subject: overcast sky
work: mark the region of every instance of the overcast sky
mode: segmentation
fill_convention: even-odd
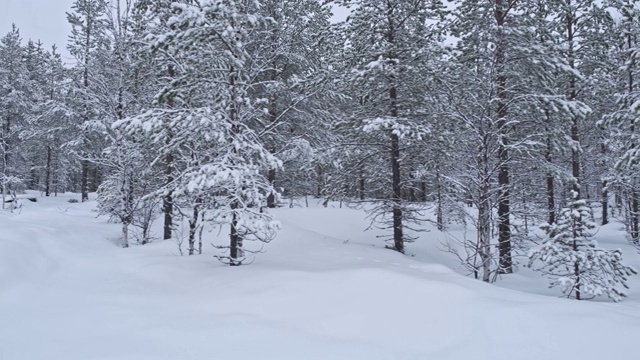
[[[74,0],[0,0],[0,36],[3,36],[11,30],[11,24],[14,23],[19,27],[21,35],[24,41],[30,38],[34,40],[41,40],[47,49],[55,43],[63,55],[68,58],[68,54],[66,48],[67,37],[70,32],[70,27],[67,22],[65,13],[69,11]],[[66,62],[71,59],[65,59]]]
[[[55,43],[63,55],[65,62],[71,63],[75,62],[70,57],[66,49],[67,38],[71,29],[67,22],[65,13],[70,11],[73,0],[0,0],[0,38],[11,30],[11,24],[14,23],[19,27],[22,38],[25,42],[29,39],[37,40],[41,40],[48,50]],[[336,19],[343,20],[346,16],[346,11],[343,9],[336,9]]]

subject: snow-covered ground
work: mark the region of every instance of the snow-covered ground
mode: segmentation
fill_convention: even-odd
[[[449,254],[437,250],[443,235],[434,230],[425,234],[407,250],[416,256],[403,256],[383,248],[375,232],[362,232],[368,224],[362,211],[345,208],[283,208],[276,211],[284,227],[275,241],[247,267],[224,267],[212,257],[213,248],[205,242],[205,256],[179,257],[175,242],[165,241],[124,249],[116,246],[120,228],[91,212],[96,203],[73,204],[65,202],[72,194],[54,198],[39,198],[37,203],[25,202],[20,212],[0,213],[0,360],[60,360],[261,359],[295,360],[456,359],[626,359],[636,357],[640,326],[640,278],[630,279],[630,296],[619,304],[603,300],[575,302],[558,297],[558,289],[547,290],[545,279],[522,267],[493,286],[459,275]],[[623,247],[625,262],[640,269],[640,255],[627,246],[617,223],[601,229],[597,237],[604,246]]]

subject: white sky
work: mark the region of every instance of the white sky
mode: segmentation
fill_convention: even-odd
[[[2,37],[10,31],[13,22],[19,27],[21,35],[25,43],[28,39],[41,40],[48,50],[55,43],[60,51],[63,55],[64,62],[70,63],[74,62],[66,50],[67,39],[71,29],[67,22],[65,13],[69,11],[74,0],[0,0],[0,37]],[[336,7],[334,10],[336,14],[334,21],[345,20],[348,10]]]

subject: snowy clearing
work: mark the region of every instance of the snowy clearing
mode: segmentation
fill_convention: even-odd
[[[95,202],[67,204],[71,194],[54,198],[39,198],[37,203],[25,202],[20,212],[0,213],[0,360],[175,359],[473,359],[583,359],[630,358],[636,351],[635,341],[640,333],[640,282],[637,276],[630,280],[630,297],[618,304],[605,300],[579,302],[560,298],[558,289],[547,290],[545,279],[524,268],[492,285],[464,277],[453,270],[450,255],[437,250],[442,235],[433,230],[408,247],[414,258],[383,249],[374,232],[361,231],[368,225],[362,210],[317,207],[277,209],[276,214],[284,226],[277,239],[250,266],[226,267],[213,259],[210,245],[205,242],[205,256],[179,257],[175,242],[165,241],[124,249],[117,246],[120,227],[94,215]],[[598,237],[603,245],[623,247],[626,263],[640,268],[640,258],[626,243],[617,223],[600,230]]]

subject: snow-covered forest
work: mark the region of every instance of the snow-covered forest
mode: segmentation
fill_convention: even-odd
[[[640,127],[640,17],[639,0],[76,0],[66,16],[72,28],[66,48],[74,60],[65,62],[58,48],[20,37],[19,23],[0,39],[0,189],[0,359],[194,359],[228,357],[243,359],[537,359],[630,357],[640,324]],[[350,15],[337,23],[332,14],[338,6]]]

